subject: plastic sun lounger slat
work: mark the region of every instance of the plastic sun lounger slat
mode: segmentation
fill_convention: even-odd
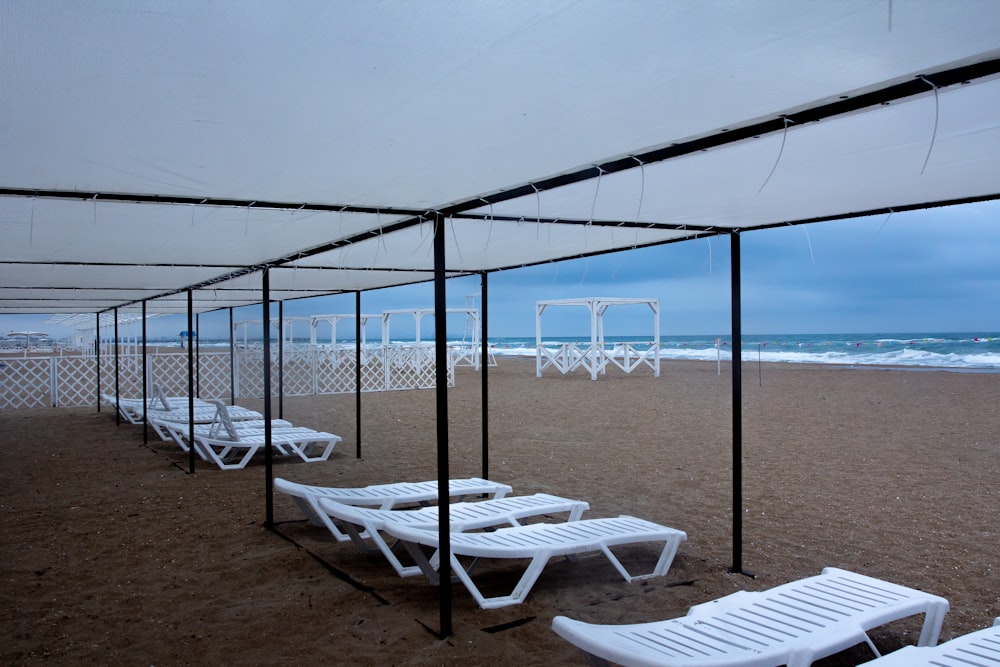
[[[194,439],[196,452],[204,458],[216,464],[222,469],[236,469],[245,467],[252,457],[266,445],[265,432],[257,432],[239,433],[236,440],[218,437],[196,435]],[[280,454],[294,454],[306,462],[324,461],[328,459],[340,437],[336,435],[304,428],[272,430],[271,444]],[[323,448],[319,455],[309,455],[308,450],[313,447]],[[237,459],[233,455],[240,452],[244,454]]]
[[[937,646],[925,646],[921,647],[907,646],[863,665],[873,667],[1000,667],[1000,617],[996,617],[992,627],[979,630],[952,639]]]
[[[889,622],[919,614],[926,615],[918,643],[922,646],[935,644],[949,603],[940,597],[848,571],[827,567],[822,574],[759,592],[740,592],[691,608],[687,616],[668,620],[626,625],[603,625],[586,623],[559,616],[553,620],[553,631],[583,650],[592,665],[603,665],[608,661],[628,667],[777,667],[803,667],[818,659],[865,641],[875,651],[866,631]]]
[[[120,415],[133,424],[141,424],[143,419],[143,398],[123,398],[110,394],[102,394],[102,398],[105,403],[113,407],[117,405]],[[185,407],[186,414],[187,396],[167,397],[167,401],[174,405],[181,404]],[[147,410],[158,410],[154,406],[160,402],[159,397],[150,397],[146,402]],[[196,398],[194,402],[196,408],[209,408],[211,404],[203,400]]]
[[[320,500],[319,504],[324,513],[337,520],[361,552],[371,552],[365,541],[370,539],[401,577],[419,575],[423,571],[419,564],[405,567],[379,533],[388,525],[404,525],[417,530],[436,532],[439,528],[440,506],[423,507],[415,510],[386,510],[346,505],[325,498]],[[563,513],[568,513],[567,521],[577,521],[590,506],[585,502],[544,494],[526,496],[509,496],[476,502],[461,502],[448,505],[451,531],[458,532],[502,525],[519,526],[524,519]],[[436,553],[430,560],[432,568],[436,568],[437,558]]]
[[[629,516],[614,518],[591,519],[559,524],[540,523],[500,529],[484,533],[451,533],[451,569],[473,596],[482,609],[497,608],[522,603],[550,559],[559,556],[573,556],[594,551],[602,552],[623,578],[629,582],[666,574],[680,545],[687,537],[683,531]],[[458,559],[463,556],[474,558],[522,559],[528,557],[531,561],[510,595],[485,598]],[[387,521],[384,526],[385,532],[401,541],[432,583],[438,581],[435,563],[427,558],[417,544],[439,549],[438,531],[421,530]],[[663,542],[664,546],[652,571],[646,574],[634,575],[628,571],[610,549],[615,545]]]
[[[438,499],[438,481],[405,482],[346,488],[326,487],[301,484],[275,477],[273,489],[291,496],[313,525],[326,527],[339,542],[352,539],[341,530],[319,506],[319,499],[326,498],[346,505],[369,506],[387,510],[402,505],[431,503]],[[502,498],[513,491],[511,486],[479,478],[449,480],[449,497],[460,499],[476,495]]]
[[[155,426],[163,429],[173,441],[177,443],[184,451],[188,451],[190,438],[188,422],[156,421]],[[235,422],[235,426],[240,433],[264,433],[265,420],[247,420]],[[271,421],[272,429],[285,431],[298,428],[286,420],[276,419]],[[195,423],[195,436],[210,436],[213,428],[211,424]]]
[[[166,427],[166,423],[188,424],[190,417],[187,409],[177,409],[169,411],[149,410],[147,416],[149,423],[163,440],[168,440],[172,438]],[[207,407],[196,407],[193,415],[195,424],[209,424],[216,420],[217,414],[217,407],[212,404]],[[228,409],[232,421],[237,422],[243,421],[262,420],[262,415],[258,412],[241,407],[235,406]],[[139,421],[141,424],[141,415]]]

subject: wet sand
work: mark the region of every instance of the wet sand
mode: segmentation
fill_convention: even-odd
[[[363,555],[305,522],[290,499],[276,494],[274,510],[278,535],[265,527],[265,475],[261,456],[242,471],[221,471],[201,462],[191,475],[183,451],[154,437],[144,445],[141,427],[116,423],[112,411],[81,408],[0,412],[3,600],[4,639],[0,659],[4,664],[227,664],[542,665],[583,664],[582,655],[550,630],[552,616],[562,614],[598,623],[636,622],[682,615],[691,606],[740,589],[760,590],[837,565],[949,598],[942,639],[987,626],[1000,610],[1000,412],[1000,374],[916,372],[770,364],[743,367],[743,569],[757,577],[733,574],[731,380],[728,367],[704,362],[664,362],[662,376],[610,374],[594,382],[585,374],[534,376],[534,361],[503,358],[490,372],[489,476],[523,494],[542,492],[587,500],[590,517],[634,515],[685,530],[688,536],[667,576],[628,584],[601,558],[551,562],[523,605],[482,611],[459,583],[453,586],[454,634],[439,640],[438,591],[421,578],[400,579],[380,556]],[[338,433],[344,438],[328,462],[308,464],[278,458],[274,475],[305,483],[351,486],[436,477],[434,392],[423,390],[364,395],[361,458],[357,458],[353,395],[285,398],[284,417],[296,424]],[[451,477],[482,475],[480,375],[462,368],[449,399]],[[491,563],[476,574],[488,594],[508,591],[521,573],[517,563]],[[915,641],[920,619],[889,625],[873,633],[875,644],[885,651]],[[851,665],[871,658],[867,648],[857,647],[816,664]],[[656,559],[655,546],[627,549],[626,562],[639,567]],[[260,401],[241,400],[240,404],[260,410]]]

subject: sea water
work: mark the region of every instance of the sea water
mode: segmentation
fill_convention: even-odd
[[[874,367],[935,368],[975,371],[1000,371],[1000,332],[965,332],[959,333],[876,334],[789,334],[743,335],[741,358],[745,361],[814,364],[829,364]],[[661,359],[707,360],[732,360],[732,337],[721,335],[661,336]],[[535,357],[535,336],[515,337],[490,337],[491,351],[495,357]],[[628,343],[640,350],[648,349],[652,338],[639,336],[605,336],[607,347]],[[557,348],[566,343],[589,345],[589,336],[569,337],[546,337],[542,341],[546,347]],[[228,340],[202,340],[201,347],[228,347]],[[460,337],[452,337],[448,344],[463,344]],[[295,339],[294,344],[305,344],[309,341]],[[399,340],[393,343],[405,343],[413,341]],[[342,341],[349,346],[354,341]]]
[[[1000,333],[852,334],[797,334],[743,335],[741,357],[745,361],[877,366],[916,367],[1000,371]],[[706,335],[702,336],[661,336],[661,359],[712,360],[732,360],[732,337]],[[493,355],[535,356],[535,338],[491,338]],[[629,343],[640,349],[648,348],[651,338],[606,336],[606,343]],[[589,338],[545,337],[543,345],[555,348],[569,341],[589,345]]]

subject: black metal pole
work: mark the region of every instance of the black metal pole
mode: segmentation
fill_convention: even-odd
[[[100,312],[95,314],[96,333],[95,342],[95,355],[97,376],[96,383],[96,398],[97,412],[101,412],[101,366],[100,343],[101,338],[100,327]]]
[[[194,366],[194,345],[193,340],[195,333],[193,325],[193,290],[187,289],[187,341],[188,399],[189,443],[188,453],[189,457],[189,473],[195,473],[195,458],[194,435],[195,430],[194,415],[194,399],[195,389]]]
[[[116,420],[116,425],[120,425],[120,385],[119,362],[119,350],[118,341],[119,337],[118,316],[118,309],[116,306],[113,311],[114,317],[114,375],[116,408],[115,412]]]
[[[360,459],[362,455],[362,437],[361,433],[362,425],[362,369],[361,365],[362,361],[362,337],[361,290],[355,292],[355,306],[356,310],[355,327],[356,348],[355,355],[355,384],[356,390],[355,394],[356,412],[356,458]]]
[[[230,399],[231,405],[235,405],[236,394],[235,379],[235,344],[234,333],[233,310],[231,306],[229,309],[229,334],[230,344],[229,348],[230,356]]]
[[[733,423],[732,427],[733,487],[732,492],[733,516],[732,535],[733,547],[731,572],[743,574],[742,553],[743,511],[742,496],[742,398],[741,357],[742,346],[741,327],[741,279],[740,256],[740,236],[738,231],[734,231],[730,233],[731,251],[731,315],[732,337],[731,345],[732,363],[732,409]]]
[[[265,487],[266,510],[265,526],[273,529],[273,457],[271,448],[272,440],[271,415],[271,399],[270,334],[269,328],[270,306],[269,269],[264,268],[262,274],[263,344],[263,389],[264,393],[263,410],[265,441],[264,453],[265,457]]]
[[[489,356],[488,345],[488,276],[487,272],[481,272],[481,350],[480,357],[481,371],[482,455],[482,475],[483,479],[489,479],[489,415],[488,382]]]
[[[445,231],[444,217],[436,213],[433,239],[434,255],[434,301],[436,385],[436,413],[439,525],[439,557],[440,633],[441,639],[452,635],[451,556],[450,535],[449,488],[448,385],[447,314],[446,310]]]
[[[283,315],[283,301],[278,301],[278,332],[279,336],[278,347],[278,407],[279,419],[283,417],[283,376],[284,358],[283,354],[284,350],[284,332],[283,328],[284,324]]]
[[[148,421],[147,417],[148,395],[147,356],[147,303],[144,299],[142,302],[142,322],[141,326],[142,336],[142,399],[143,409],[143,443],[148,445]]]

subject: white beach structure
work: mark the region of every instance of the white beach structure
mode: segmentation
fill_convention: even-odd
[[[711,238],[729,239],[732,346],[741,349],[741,237],[767,229],[867,217],[872,224],[909,211],[1000,200],[1000,2],[974,0],[886,2],[882,0],[656,3],[264,2],[176,3],[166,12],[149,0],[126,3],[0,2],[5,104],[0,105],[0,210],[0,314],[133,311],[188,315],[256,304],[267,321],[272,303],[434,281],[436,336],[444,337],[447,278],[479,275],[486,316],[489,274],[605,253]],[[733,572],[742,572],[742,392],[740,363],[732,365]],[[437,462],[440,505],[448,505],[449,447],[446,353],[437,351]],[[450,542],[442,537],[440,636],[451,635]],[[273,527],[272,493],[265,491],[265,524]],[[488,478],[488,435],[484,429],[483,478]],[[262,387],[272,386],[268,364],[262,363]],[[953,223],[943,215],[938,227],[944,239]],[[190,347],[186,377],[195,375]]]
[[[612,363],[628,374],[644,365],[650,367],[657,378],[660,373],[660,306],[659,299],[645,298],[587,297],[583,298],[536,301],[536,377],[540,377],[545,369],[553,366],[564,375],[581,367],[589,372],[593,381],[605,373],[608,364]],[[652,312],[653,337],[649,345],[638,346],[630,342],[617,342],[609,349],[605,339],[604,318],[609,308],[617,305],[648,305]],[[590,338],[588,346],[577,342],[564,342],[554,346],[544,344],[542,336],[542,316],[549,307],[564,307],[587,307],[590,318]]]
[[[479,370],[481,364],[480,333],[480,316],[477,308],[449,308],[445,310],[446,314],[460,314],[465,316],[466,322],[466,334],[470,336],[470,340],[463,340],[461,344],[449,343],[449,353],[456,366],[469,366]],[[428,315],[433,316],[436,311],[432,308],[416,308],[387,310],[382,313],[382,336],[384,343],[388,345],[392,345],[391,330],[391,322],[394,315],[409,315],[414,318],[415,338],[413,345],[417,348],[426,348],[429,355],[433,356],[433,348],[421,341],[421,320]]]

